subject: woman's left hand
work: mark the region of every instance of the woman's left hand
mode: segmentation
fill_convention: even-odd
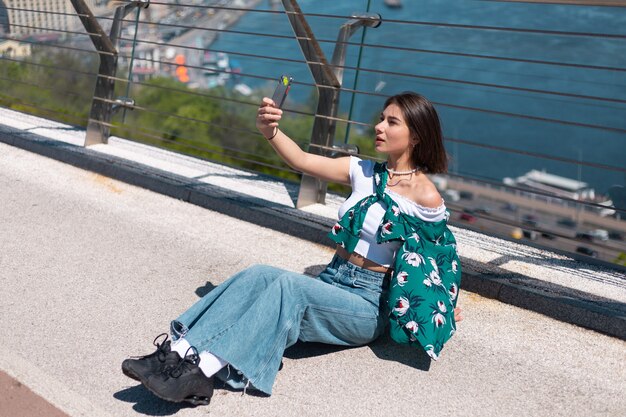
[[[459,322],[463,320],[462,312],[461,307],[458,307],[454,308],[454,317],[456,322]]]

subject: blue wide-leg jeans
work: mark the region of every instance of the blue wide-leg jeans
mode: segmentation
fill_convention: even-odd
[[[171,323],[172,339],[183,337],[200,352],[208,351],[231,364],[216,375],[234,388],[241,388],[248,385],[270,395],[285,349],[300,340],[347,346],[357,346],[369,343],[381,334],[387,321],[387,313],[381,299],[385,294],[388,283],[384,274],[363,269],[336,256],[319,276],[315,278],[265,265],[255,265],[236,274],[207,294]]]

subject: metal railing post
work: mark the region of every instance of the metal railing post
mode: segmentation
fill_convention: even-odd
[[[319,98],[310,144],[309,152],[324,155],[330,154],[320,146],[331,148],[334,139],[341,87],[348,39],[358,29],[365,26],[370,27],[378,27],[381,22],[381,16],[377,14],[371,15],[356,15],[341,27],[330,65],[304,16],[296,0],[282,0],[287,15],[316,84]],[[296,206],[298,208],[317,203],[325,203],[327,183],[316,178],[303,174]]]
[[[114,78],[116,74],[118,57],[117,49],[123,18],[137,7],[147,8],[150,0],[137,0],[117,7],[109,35],[106,34],[89,8],[83,0],[71,0],[72,4],[95,47],[99,52],[100,64],[86,132],[85,146],[96,144],[107,144],[110,131],[109,126],[114,110],[120,107],[128,107],[133,105],[132,100],[125,99],[113,100],[113,96],[115,83]],[[112,104],[115,100],[118,104]]]

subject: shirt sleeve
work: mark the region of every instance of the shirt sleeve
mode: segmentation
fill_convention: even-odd
[[[350,155],[350,165],[349,174],[352,188],[355,189],[355,186],[358,182],[359,178],[363,176],[361,165],[359,163],[363,161],[356,156]]]

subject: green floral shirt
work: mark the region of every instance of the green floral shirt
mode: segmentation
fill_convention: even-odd
[[[376,163],[374,169],[374,177],[376,193],[361,200],[345,213],[329,234],[330,238],[351,253],[357,245],[366,215],[370,206],[380,201],[387,207],[377,234],[377,243],[397,240],[403,242],[396,253],[393,265],[394,270],[390,283],[387,301],[390,313],[390,335],[394,341],[404,344],[415,344],[421,346],[431,358],[437,360],[444,344],[454,333],[456,329],[453,311],[457,301],[461,278],[461,270],[454,237],[447,226],[448,212],[445,219],[437,222],[428,222],[401,212],[394,200],[384,192],[388,175],[384,164]]]

